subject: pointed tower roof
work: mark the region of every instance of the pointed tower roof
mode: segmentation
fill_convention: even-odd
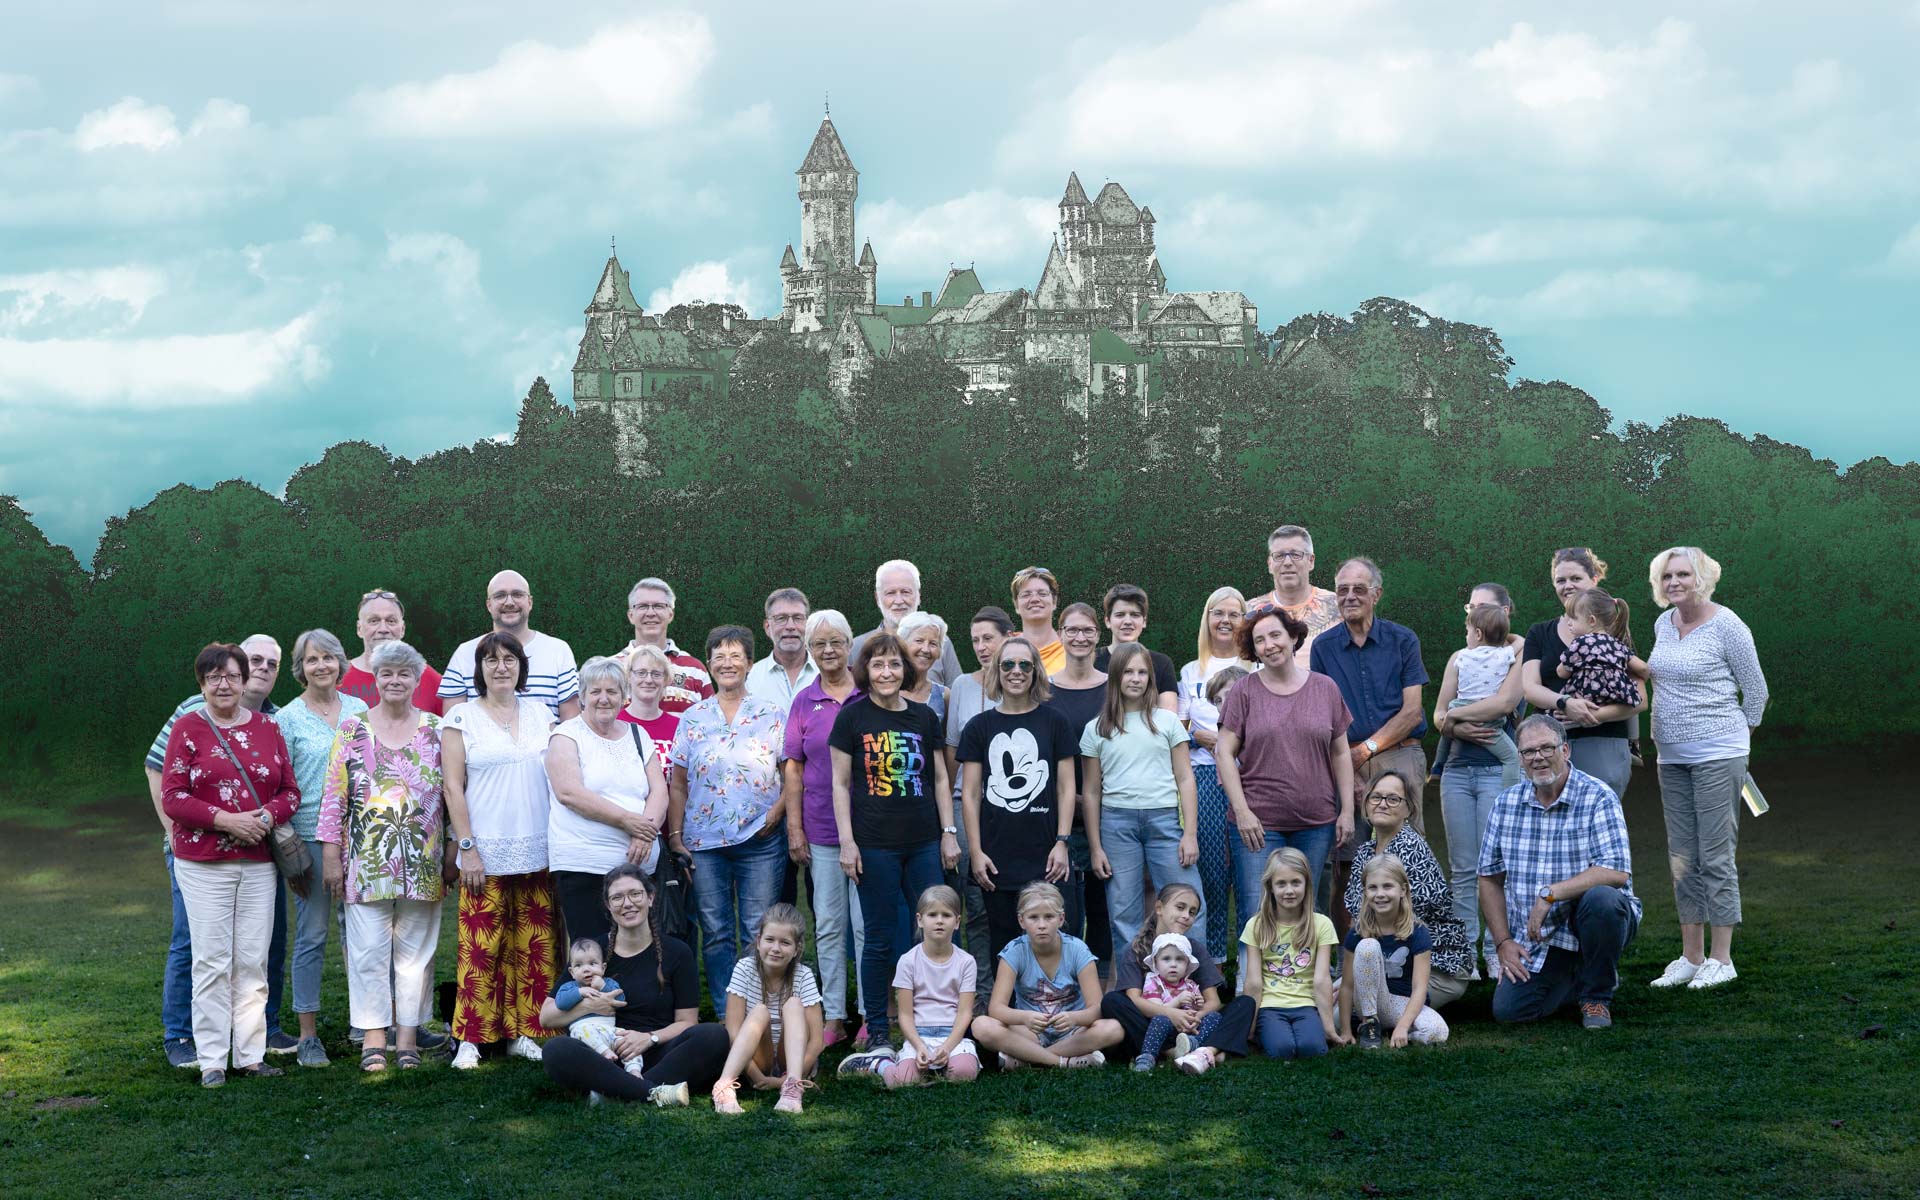
[[[1152,213],[1150,206],[1143,206],[1141,209],[1139,219],[1143,224],[1151,224],[1155,223],[1156,219]]]
[[[791,244],[787,244],[780,263],[780,267],[783,271],[789,269],[798,269],[798,262]]]
[[[1110,224],[1133,224],[1139,220],[1139,210],[1118,182],[1108,182],[1102,189],[1094,203],[1097,217]]]
[[[589,313],[618,311],[638,314],[643,310],[631,291],[628,273],[620,266],[617,256],[610,256],[606,263],[590,304],[585,311]]]
[[[872,250],[870,240],[864,242],[858,265],[865,267],[876,265],[877,261]]]
[[[836,171],[857,173],[843,144],[830,118],[824,118],[803,162],[795,174]]]
[[[1090,202],[1077,176],[1077,172],[1070,172],[1064,195],[1060,203],[1060,207],[1075,206],[1085,206]]]
[[[1053,240],[1047,261],[1034,295],[1034,306],[1043,309],[1077,308],[1082,305],[1083,284],[1079,273],[1061,251],[1057,236]]]

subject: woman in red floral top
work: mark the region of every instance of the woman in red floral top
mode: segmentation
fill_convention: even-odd
[[[274,719],[240,704],[249,669],[247,657],[237,646],[215,643],[200,651],[194,667],[207,707],[176,720],[167,747],[161,781],[163,810],[173,824],[171,836],[177,882],[186,907],[192,943],[192,1019],[202,1087],[222,1086],[229,1057],[235,1071],[256,1076],[280,1075],[280,1069],[265,1065],[266,960],[271,936],[276,868],[271,859],[270,835],[274,825],[289,820],[301,799],[284,739]]]

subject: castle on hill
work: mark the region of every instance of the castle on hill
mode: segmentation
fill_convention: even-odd
[[[678,380],[723,389],[734,354],[754,337],[794,337],[828,353],[833,387],[843,395],[880,359],[918,350],[930,351],[966,372],[970,393],[1004,391],[1024,364],[1051,364],[1063,368],[1082,389],[1083,404],[1099,398],[1150,397],[1157,371],[1170,361],[1239,360],[1261,352],[1257,307],[1239,291],[1170,292],[1155,246],[1153,211],[1137,205],[1118,182],[1108,182],[1090,199],[1076,174],[1070,174],[1059,204],[1060,224],[1034,287],[989,292],[971,268],[950,270],[939,288],[892,304],[879,303],[877,254],[855,234],[859,173],[829,116],[823,120],[796,174],[800,217],[799,250],[788,244],[780,261],[782,307],[776,318],[663,321],[644,313],[616,256],[610,255],[591,300],[574,370],[575,407],[612,412],[625,462],[644,459],[646,420],[661,404],[660,393]]]

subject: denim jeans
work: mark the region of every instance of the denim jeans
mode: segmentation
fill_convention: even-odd
[[[855,964],[861,963],[865,932],[857,889],[839,866],[838,846],[809,842],[809,891],[813,912],[818,984],[823,995],[823,1019],[844,1020],[847,1016],[847,963],[850,955]],[[865,1012],[864,987],[855,971],[861,1012]]]
[[[1268,860],[1273,852],[1284,847],[1293,847],[1305,855],[1312,869],[1314,884],[1330,873],[1330,858],[1335,839],[1335,824],[1329,824],[1290,831],[1266,830],[1263,846],[1257,850],[1248,849],[1236,830],[1232,840],[1235,862],[1235,897],[1242,928],[1259,910],[1261,902],[1261,880]]]
[[[1325,1028],[1317,1008],[1313,1006],[1291,1008],[1266,1007],[1259,1009],[1255,1025],[1256,1038],[1263,1053],[1271,1058],[1288,1059],[1324,1056],[1328,1051]]]
[[[1532,973],[1525,983],[1499,982],[1493,1000],[1493,1017],[1499,1022],[1526,1022],[1546,1018],[1571,1001],[1610,1003],[1618,982],[1617,964],[1621,953],[1637,932],[1638,918],[1624,893],[1608,885],[1598,885],[1581,894],[1570,925],[1581,946],[1577,951],[1552,946],[1541,969]]]
[[[163,976],[162,999],[163,1036],[168,1042],[192,1037],[192,964],[191,941],[186,909],[174,872],[174,857],[168,848],[163,852],[170,883],[172,930]],[[281,1003],[286,953],[285,889],[276,872],[276,896],[273,929],[267,964],[269,993],[264,1019],[270,1036],[278,1027],[278,1016]]]
[[[860,850],[862,870],[857,886],[865,930],[860,976],[870,1045],[879,1046],[888,1035],[887,1001],[897,960],[912,944],[913,916],[918,898],[924,890],[944,882],[938,841],[907,850],[893,850],[864,847]]]
[[[737,960],[748,954],[764,913],[777,899],[787,852],[784,822],[763,835],[726,847],[694,851],[693,888],[701,934],[701,953],[716,1014],[725,1014],[727,989]]]
[[[1454,913],[1465,929],[1470,953],[1475,939],[1483,940],[1482,956],[1489,965],[1496,963],[1496,949],[1489,934],[1483,930],[1480,917],[1477,866],[1490,812],[1502,789],[1503,766],[1497,764],[1449,766],[1442,777],[1441,786],[1443,825],[1446,836],[1449,881]]]
[[[323,845],[316,841],[306,841],[312,864],[307,883],[307,896],[294,895],[295,921],[292,969],[293,981],[293,1010],[296,1014],[317,1013],[321,1006],[321,985],[325,948],[333,901],[325,889],[323,879]]]
[[[1175,882],[1187,883],[1202,899],[1202,910],[1187,935],[1194,944],[1205,945],[1207,914],[1201,877],[1196,867],[1179,865],[1178,850],[1182,834],[1177,806],[1146,809],[1106,808],[1101,811],[1100,828],[1102,846],[1113,870],[1106,886],[1114,948],[1118,950],[1131,944],[1146,916],[1143,889],[1149,873],[1156,889]]]

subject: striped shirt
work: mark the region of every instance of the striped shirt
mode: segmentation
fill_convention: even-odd
[[[557,719],[561,704],[578,698],[580,691],[574,654],[567,642],[537,631],[525,646],[528,662],[527,682],[519,694],[545,704]],[[481,636],[462,643],[456,650],[443,673],[438,694],[449,706],[475,698],[478,694],[473,685],[473,673],[476,668],[475,657]]]
[[[1540,890],[1597,866],[1619,871],[1630,878],[1618,888],[1632,904],[1637,920],[1643,907],[1631,888],[1631,857],[1622,805],[1611,789],[1594,777],[1571,768],[1563,790],[1551,807],[1542,807],[1534,783],[1525,779],[1500,794],[1490,811],[1477,869],[1479,877],[1503,875],[1509,933],[1527,953],[1530,971],[1542,970],[1551,945],[1577,952],[1581,945],[1570,924],[1576,901],[1552,904],[1543,920],[1541,940],[1529,941],[1527,924]]]

